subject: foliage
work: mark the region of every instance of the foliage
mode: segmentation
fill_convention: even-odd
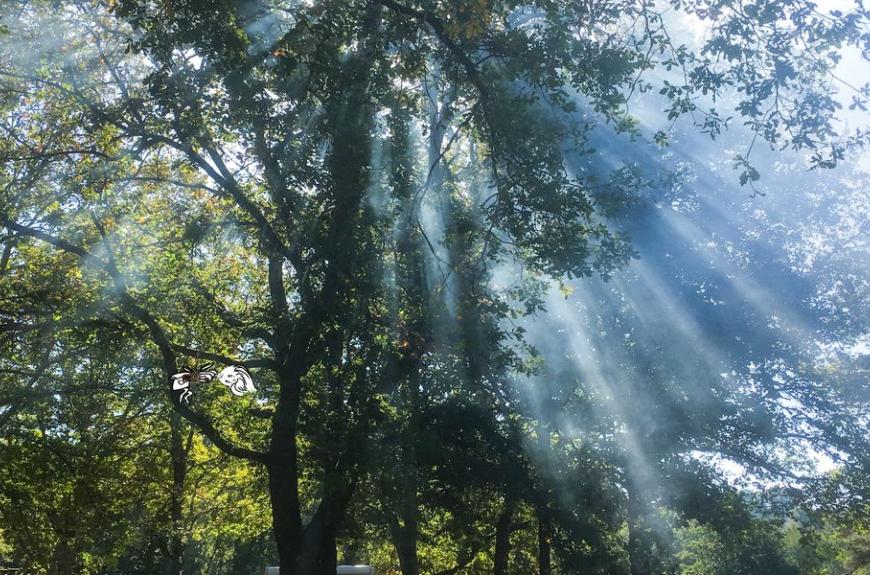
[[[719,139],[733,113],[751,134],[748,149],[734,156],[740,184],[760,185],[756,141],[807,153],[812,167],[833,167],[866,142],[866,131],[841,131],[832,115],[840,106],[830,88],[841,50],[870,42],[864,8],[822,15],[811,2],[531,2],[179,0],[50,3],[9,1],[0,38],[0,245],[0,429],[0,526],[11,560],[38,573],[243,572],[279,560],[283,573],[333,573],[336,560],[367,560],[405,575],[491,572],[684,573],[795,573],[787,557],[829,553],[787,533],[789,553],[776,520],[757,517],[715,465],[715,457],[733,460],[805,494],[827,493],[829,522],[838,506],[855,511],[866,470],[865,387],[850,385],[854,367],[820,363],[790,368],[800,354],[771,358],[769,379],[742,385],[659,370],[649,355],[680,356],[667,342],[612,341],[621,377],[606,378],[580,350],[543,361],[530,334],[558,284],[562,301],[584,294],[595,278],[612,278],[635,257],[625,222],[643,224],[641,188],[659,185],[626,162],[609,165],[592,145],[602,132],[667,144],[679,121]],[[258,393],[237,400],[214,385],[197,385],[190,404],[167,383],[183,364],[244,362],[255,374]],[[829,479],[800,476],[798,433],[843,466]],[[671,11],[710,25],[710,36],[696,49],[674,42]],[[837,560],[860,566],[865,530],[837,526]],[[666,127],[649,134],[630,106],[641,93],[655,101]],[[628,324],[620,309],[601,308],[582,328],[605,332]],[[869,89],[849,86],[860,109]]]

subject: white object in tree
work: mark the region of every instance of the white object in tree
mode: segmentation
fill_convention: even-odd
[[[245,367],[240,365],[234,365],[224,368],[217,376],[219,382],[228,387],[234,395],[241,396],[256,391],[251,375]]]

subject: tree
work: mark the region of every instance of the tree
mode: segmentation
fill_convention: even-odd
[[[371,441],[396,426],[397,453],[413,464],[421,411],[448,407],[451,394],[466,400],[488,425],[516,446],[526,430],[508,391],[513,374],[529,372],[521,332],[504,320],[540,310],[543,281],[610,273],[631,258],[630,246],[597,218],[592,190],[565,168],[565,148],[592,155],[585,143],[593,123],[608,122],[618,131],[640,132],[627,110],[630,93],[658,88],[669,121],[689,114],[701,130],[716,137],[727,120],[707,103],[733,86],[741,91],[737,112],[758,137],[775,145],[812,150],[815,165],[830,166],[867,137],[860,131],[839,137],[828,114],[837,105],[825,87],[841,46],[866,43],[864,12],[824,15],[805,2],[671,4],[673,8],[715,23],[712,37],[698,54],[672,42],[667,17],[653,5],[630,3],[399,2],[395,0],[341,3],[175,1],[158,4],[125,0],[107,3],[75,2],[55,11],[39,1],[20,4],[8,26],[16,42],[52,20],[69,57],[38,50],[35,61],[8,41],[5,49],[12,63],[3,71],[6,119],[3,142],[4,264],[18,265],[22,251],[45,243],[103,289],[63,306],[45,304],[42,311],[79,321],[105,317],[130,323],[148,339],[148,356],[158,358],[166,380],[180,368],[179,356],[230,364],[241,358],[257,372],[260,397],[214,415],[221,396],[201,388],[190,406],[166,385],[171,408],[223,452],[266,468],[274,532],[283,573],[334,573],[336,539],[368,466]],[[507,547],[516,478],[504,484],[500,550]],[[492,281],[496,265],[516,268],[520,282],[501,290]],[[746,153],[737,160],[744,184],[759,179]],[[644,73],[677,71],[654,83]]]

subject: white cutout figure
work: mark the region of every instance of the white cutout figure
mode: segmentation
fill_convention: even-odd
[[[172,387],[173,391],[182,391],[178,401],[185,404],[189,403],[189,398],[193,395],[189,388],[190,383],[185,378],[186,374],[180,373],[172,376]]]
[[[217,376],[218,380],[224,385],[229,387],[231,392],[237,396],[241,396],[256,391],[251,375],[245,367],[240,365],[235,365],[224,368]]]
[[[198,382],[207,382],[212,380],[217,376],[217,372],[213,368],[213,364],[207,364],[198,368],[192,368],[188,366],[184,366],[182,371],[171,376],[172,388],[175,391],[182,391],[178,400],[186,405],[193,394],[190,388],[191,384]]]

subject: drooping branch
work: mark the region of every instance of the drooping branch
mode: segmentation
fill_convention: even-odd
[[[199,350],[178,344],[171,344],[174,351],[183,355],[195,358],[199,358],[226,365],[232,365],[242,363],[246,366],[252,368],[266,368],[273,369],[275,366],[275,362],[267,358],[244,360],[238,360],[219,354]]]
[[[119,300],[122,306],[135,318],[147,327],[152,341],[160,351],[167,379],[179,370],[174,345],[156,318],[136,302],[129,292],[122,276],[110,256],[108,261],[97,257],[84,248],[51,234],[25,226],[11,220],[6,214],[0,213],[0,224],[22,235],[38,239],[66,252],[71,253],[97,266],[109,275],[119,292]],[[166,387],[174,409],[202,433],[218,448],[229,455],[254,461],[265,463],[267,458],[265,453],[235,445],[220,432],[209,418],[203,414],[196,412],[181,402],[179,397],[172,393],[171,387]],[[95,220],[100,232],[104,234],[102,226]]]
[[[260,208],[247,196],[238,182],[223,161],[220,153],[212,143],[202,138],[196,141],[207,153],[211,163],[201,154],[195,150],[192,144],[178,141],[160,134],[147,133],[131,130],[122,124],[112,123],[117,126],[128,131],[130,136],[141,138],[146,146],[156,144],[162,144],[183,153],[189,161],[200,169],[223,190],[227,193],[240,209],[253,219],[257,226],[264,244],[267,248],[276,249],[284,254],[289,260],[289,250],[274,229]]]
[[[33,228],[25,226],[13,221],[5,213],[0,213],[0,223],[10,230],[14,231],[23,236],[35,238],[50,244],[64,251],[78,256],[83,259],[88,259],[104,266],[108,264],[96,257],[86,250],[63,239]]]
[[[71,97],[101,121],[118,129],[126,136],[138,140],[140,149],[144,149],[159,143],[182,153],[190,162],[199,168],[213,181],[230,196],[238,207],[254,220],[264,245],[270,250],[277,250],[295,265],[301,265],[301,260],[298,254],[286,246],[262,211],[245,193],[225,164],[214,143],[207,138],[197,138],[196,143],[204,149],[212,163],[195,150],[191,142],[178,141],[165,135],[148,132],[135,124],[128,124],[100,105],[90,100],[78,91],[70,89],[59,83],[36,76],[6,73],[7,76],[40,83],[58,90]],[[174,126],[179,134],[183,133],[177,118]],[[206,186],[195,186],[213,192],[218,191]]]
[[[228,439],[224,437],[207,416],[194,411],[184,403],[168,388],[172,404],[175,410],[191,423],[217,447],[226,454],[241,458],[265,463],[267,457],[265,453],[235,445]],[[124,293],[122,297],[126,306],[133,315],[148,327],[152,340],[160,351],[163,359],[164,369],[168,376],[177,371],[177,361],[173,346],[162,327],[152,315],[134,301],[128,294]]]
[[[462,66],[468,78],[480,92],[481,96],[488,97],[489,90],[482,80],[478,66],[450,35],[444,24],[440,19],[428,12],[412,8],[394,0],[372,0],[375,4],[379,4],[395,12],[410,17],[419,23],[428,25],[439,40]]]
[[[415,9],[395,0],[371,0],[372,2],[383,6],[396,13],[410,18],[431,29],[437,39],[461,66],[467,78],[479,95],[479,99],[451,138],[451,142],[475,116],[475,112],[479,110],[482,121],[481,130],[490,148],[489,160],[492,180],[497,191],[494,195],[497,202],[507,203],[507,183],[499,167],[499,159],[508,156],[510,152],[504,149],[496,134],[497,118],[498,112],[494,111],[495,103],[495,96],[482,75],[480,64],[475,62],[469,53],[451,36],[442,20],[428,11]],[[494,217],[487,233],[482,256],[486,255],[491,242],[499,238],[491,231],[498,223]],[[430,165],[430,175],[442,158],[441,155]]]
[[[21,154],[6,154],[0,155],[0,161],[5,162],[20,162],[38,160],[48,160],[60,157],[90,156],[108,160],[119,160],[118,156],[110,155],[102,151],[95,149],[75,149],[53,150],[44,150],[32,149],[29,153]]]

